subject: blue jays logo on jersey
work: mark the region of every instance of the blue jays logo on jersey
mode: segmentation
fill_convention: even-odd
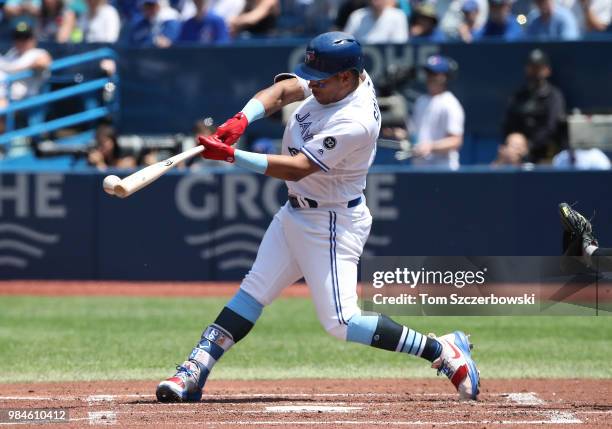
[[[298,123],[302,123],[303,122],[309,117],[310,117],[310,112],[308,112],[308,113],[302,116],[299,115],[299,113],[296,113],[295,117]]]
[[[296,121],[298,122],[300,129],[301,136],[304,142],[308,142],[310,140],[314,137],[313,134],[309,133],[309,129],[312,123],[313,122],[303,122],[310,117],[310,112],[309,112],[302,116],[298,114],[295,115]]]
[[[337,143],[337,139],[336,141],[335,137],[327,136],[323,141],[323,145],[325,148],[325,149],[329,150],[333,149],[336,145]]]

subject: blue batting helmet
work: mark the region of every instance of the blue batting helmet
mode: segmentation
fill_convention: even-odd
[[[327,32],[313,38],[309,43],[306,49],[304,63],[298,65],[295,70],[295,74],[304,79],[309,80],[320,80],[328,78],[340,72],[348,70],[355,70],[360,73],[363,72],[364,64],[362,49],[360,43],[350,34],[342,32]]]

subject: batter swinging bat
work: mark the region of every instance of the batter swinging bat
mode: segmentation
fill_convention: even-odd
[[[199,145],[165,160],[154,164],[138,171],[116,183],[112,189],[112,194],[121,198],[125,198],[153,182],[163,175],[177,164],[193,157],[199,154],[205,149]],[[403,160],[411,156],[410,146],[407,142],[383,139],[379,139],[378,144],[384,147],[390,147],[398,149],[404,154]],[[111,193],[109,189],[104,189],[108,192]]]
[[[199,145],[188,150],[178,154],[163,161],[156,163],[138,171],[123,179],[116,184],[113,189],[114,194],[121,198],[125,198],[153,182],[163,175],[177,164],[193,157],[201,153],[205,148]]]

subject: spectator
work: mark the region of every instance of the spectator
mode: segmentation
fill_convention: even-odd
[[[534,163],[542,161],[566,145],[566,122],[565,101],[561,91],[549,82],[549,78],[552,72],[548,56],[537,48],[530,53],[526,67],[526,84],[512,96],[505,118],[503,127],[505,136],[514,133],[519,133],[525,136],[529,143],[529,160]]]
[[[79,21],[79,26],[83,32],[85,42],[90,43],[114,43],[118,40],[120,31],[121,24],[118,12],[113,6],[107,3],[107,0],[87,0],[88,11],[82,15]]]
[[[18,18],[20,22],[27,21],[30,26],[39,18],[41,10],[41,0],[7,0],[4,4],[4,14],[6,20],[12,20]]]
[[[359,9],[355,11],[350,15],[344,31],[355,36],[360,41],[366,43],[406,43],[408,39],[408,25],[407,18],[404,12],[394,7],[395,0],[370,0],[369,7]]]
[[[334,24],[334,29],[341,30],[345,28],[348,21],[350,15],[355,11],[359,9],[367,7],[369,4],[369,0],[346,0],[340,5]]]
[[[187,20],[195,15],[195,6],[192,0],[169,0],[169,6],[178,12],[179,16],[178,20],[182,22]]]
[[[136,159],[132,156],[122,156],[120,148],[118,144],[117,136],[113,127],[106,124],[100,124],[96,130],[95,145],[88,153],[88,164],[96,168],[101,171],[111,168],[132,168],[136,166]]]
[[[136,20],[140,18],[141,14],[140,6],[139,1],[135,0],[112,0],[111,3],[116,9],[120,15],[122,23],[130,25]]]
[[[523,35],[523,28],[518,22],[516,17],[511,12],[513,0],[489,0],[489,17],[482,29],[475,36],[476,39],[499,39],[507,41],[512,41],[520,39]]]
[[[32,27],[26,21],[17,23],[13,31],[13,46],[4,56],[0,57],[0,78],[7,74],[28,70],[33,70],[37,72],[36,76],[15,82],[11,86],[11,90],[10,95],[12,100],[18,100],[38,94],[44,81],[42,72],[48,68],[52,61],[50,54],[45,50],[37,47],[37,41],[34,35]],[[9,95],[4,86],[0,86],[0,98],[5,98]]]
[[[457,65],[452,59],[437,55],[428,57],[425,67],[427,78],[427,89],[428,93],[417,98],[409,128],[411,139],[415,145],[413,149],[413,164],[423,166],[436,166],[457,169],[459,165],[459,149],[463,143],[464,123],[465,117],[463,108],[455,96],[447,89],[449,81],[457,69]]]
[[[445,40],[445,35],[438,29],[438,18],[434,6],[428,3],[416,4],[410,19],[409,31],[410,39],[415,40],[420,40],[432,42],[441,42]]]
[[[245,0],[209,0],[209,6],[210,10],[219,16],[223,18],[225,22],[228,27],[231,20],[241,14],[244,9],[246,4]]]
[[[126,38],[128,43],[137,46],[154,46],[164,48],[171,46],[178,36],[180,31],[180,23],[178,20],[178,12],[168,6],[165,0],[141,0],[140,4],[141,8],[142,16],[134,21],[128,28],[126,32]]]
[[[497,166],[520,166],[525,163],[529,152],[528,143],[524,135],[519,133],[511,133],[506,138],[503,144],[499,146],[497,158],[493,161],[492,165]]]
[[[435,7],[436,13],[440,23],[439,26],[440,30],[447,38],[456,39],[460,38],[459,32],[459,28],[464,19],[464,15],[462,10],[465,0],[423,0],[430,3]],[[488,0],[476,0],[478,5],[478,15],[474,27],[477,29],[481,29],[485,22],[488,16]]]
[[[604,152],[597,148],[585,149],[575,149],[571,148],[562,151],[553,157],[552,165],[558,168],[564,168],[569,167],[581,170],[608,170],[612,167],[609,159]]]
[[[259,36],[266,35],[270,33],[275,29],[277,18],[280,13],[280,5],[279,0],[246,0],[245,8],[241,14],[231,19],[229,25],[230,33],[233,37],[242,32],[247,32],[252,35]]]
[[[535,0],[537,8],[529,14],[526,35],[533,38],[557,40],[573,40],[579,38],[578,28],[576,20],[569,9],[554,4],[554,0]]]
[[[63,43],[70,41],[73,29],[75,28],[76,16],[76,11],[71,7],[66,5],[64,0],[43,0],[40,17],[38,24],[37,38],[39,41]]]
[[[471,43],[474,39],[475,35],[477,31],[476,24],[479,14],[479,8],[478,4],[476,0],[467,0],[463,3],[462,10],[463,16],[463,20],[460,24],[458,28],[458,34],[461,40],[466,43]]]
[[[181,31],[178,38],[178,42],[218,43],[229,42],[229,34],[224,19],[208,9],[208,0],[194,0],[196,11],[196,15],[182,24]]]
[[[581,35],[587,38],[596,36],[600,33],[605,32],[611,21],[612,15],[612,1],[608,0],[557,0],[557,4],[565,7],[570,10],[575,17],[578,24],[578,28]]]

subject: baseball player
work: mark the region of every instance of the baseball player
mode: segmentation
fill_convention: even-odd
[[[370,231],[372,219],[363,195],[368,170],[374,159],[380,126],[380,114],[372,81],[364,70],[362,48],[352,35],[341,32],[329,32],[315,37],[306,48],[305,62],[297,66],[294,74],[280,74],[273,85],[257,93],[240,112],[223,124],[213,136],[199,138],[205,158],[226,161],[251,171],[286,180],[289,196],[288,201],[273,218],[261,242],[255,262],[241,284],[240,289],[221,311],[214,323],[207,327],[186,361],[179,366],[175,375],[160,383],[156,393],[160,402],[200,401],[205,382],[213,367],[225,352],[249,333],[265,307],[278,297],[282,290],[303,277],[308,285],[319,320],[327,332],[338,338],[396,352],[411,354],[429,360],[433,367],[450,379],[463,398],[476,399],[479,392],[479,373],[472,359],[467,335],[458,331],[441,337],[427,336],[399,324],[384,315],[362,313],[357,304],[358,299],[356,290],[358,262]],[[275,112],[286,104],[302,101],[284,130],[281,155],[257,154],[232,148],[249,123]]]

